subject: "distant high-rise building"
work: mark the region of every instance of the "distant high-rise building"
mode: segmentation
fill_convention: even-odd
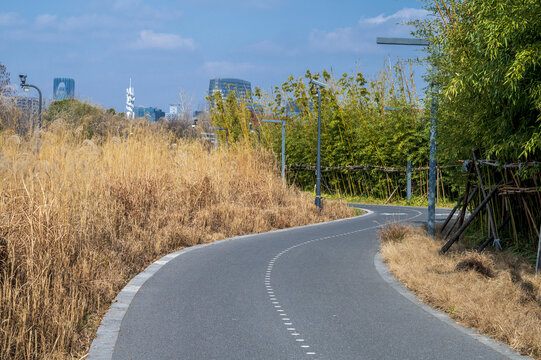
[[[171,104],[169,109],[169,113],[166,114],[166,119],[168,120],[172,120],[179,119],[181,116],[183,112],[183,109],[181,104]]]
[[[53,86],[53,96],[54,100],[61,100],[74,98],[75,94],[75,83],[74,79],[68,78],[55,78]]]
[[[193,115],[191,115],[195,118],[196,118],[205,114],[205,110],[195,110],[194,112],[193,110]]]
[[[144,107],[140,106],[134,108],[134,113],[136,118],[145,118],[149,121],[155,122],[164,117],[165,117],[165,112],[164,112],[160,109],[159,109],[152,107]]]
[[[130,85],[128,89],[126,91],[126,115],[128,119],[133,119],[135,118],[134,109],[135,97],[134,93],[134,89],[132,86],[132,82],[130,77]]]
[[[39,99],[36,97],[16,96],[15,99],[15,103],[17,107],[21,109],[25,116],[38,115],[39,109]],[[43,102],[42,104],[42,112],[44,109]]]
[[[241,100],[248,104],[252,104],[251,82],[239,79],[227,78],[216,78],[210,80],[209,87],[209,94],[212,99],[216,92],[219,92],[223,98],[226,98],[230,92],[234,93],[237,100]]]
[[[180,115],[182,112],[183,111],[182,106],[181,104],[171,104],[170,107],[169,113],[173,115]]]

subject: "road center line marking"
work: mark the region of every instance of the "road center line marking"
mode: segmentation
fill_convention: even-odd
[[[275,262],[284,254],[295,248],[315,242],[349,235],[365,231],[383,227],[385,224],[381,225],[372,226],[349,232],[331,235],[324,237],[314,239],[300,243],[283,250],[276,255],[269,261],[265,275],[265,280],[264,282],[272,304],[281,317],[282,316],[281,320],[284,321],[287,331],[295,331],[290,335],[295,336],[300,336],[301,334],[294,328],[287,327],[292,325],[291,319],[286,317],[283,309],[277,309],[283,307],[275,304],[279,303],[272,287],[271,288],[272,271],[274,268]],[[296,338],[295,341],[304,344],[299,344],[301,348],[308,349],[310,346],[305,343],[305,339],[301,338]],[[418,214],[407,219],[401,219],[401,221],[405,221],[412,220],[422,215],[420,211],[413,210]],[[381,215],[394,216],[408,215],[408,213],[381,213]],[[316,352],[310,351],[305,353],[308,355],[316,355]]]

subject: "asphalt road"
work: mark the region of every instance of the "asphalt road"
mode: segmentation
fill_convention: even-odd
[[[321,225],[268,233],[224,241],[191,251],[170,261],[139,289],[123,319],[112,359],[386,359],[502,359],[506,357],[431,315],[401,295],[384,281],[374,267],[374,257],[378,249],[377,227],[390,221],[426,222],[426,210],[414,208],[364,205],[374,214]],[[445,210],[436,210],[437,218],[444,219]]]

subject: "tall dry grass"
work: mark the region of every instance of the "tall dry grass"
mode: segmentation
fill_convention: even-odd
[[[42,134],[40,150],[36,151],[35,140],[22,140],[14,135],[0,133],[0,321],[0,359],[65,359],[83,357],[101,317],[120,288],[134,275],[155,259],[176,249],[232,236],[351,216],[353,211],[342,204],[329,202],[319,217],[312,198],[292,188],[283,188],[272,156],[240,145],[229,150],[209,151],[199,142],[171,144],[166,135],[136,127],[131,136],[123,138],[112,137],[99,143],[79,139],[77,133],[60,126]]]
[[[521,353],[529,355],[537,359],[541,359],[541,276],[536,277],[533,273],[532,266],[509,254],[479,254],[463,249],[442,256],[437,253],[443,244],[426,236],[425,232],[414,228],[393,224],[380,232],[382,257],[394,275],[425,302],[445,312],[459,323],[478,330],[482,333],[509,345]]]

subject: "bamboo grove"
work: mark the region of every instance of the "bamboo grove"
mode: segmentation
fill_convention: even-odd
[[[541,35],[541,2],[533,0],[499,0],[483,1],[425,0],[425,8],[429,14],[424,20],[414,22],[416,37],[428,39],[431,45],[426,49],[427,79],[428,87],[422,95],[414,84],[410,61],[398,62],[393,66],[387,63],[375,78],[367,81],[361,72],[336,77],[325,70],[320,73],[307,72],[303,78],[290,78],[267,94],[258,89],[253,93],[256,105],[238,103],[232,95],[224,99],[219,96],[212,98],[212,120],[215,125],[227,128],[230,133],[229,141],[245,141],[272,149],[278,155],[281,150],[280,127],[261,123],[261,118],[286,119],[286,157],[288,182],[309,190],[313,189],[315,178],[318,100],[315,90],[308,85],[310,78],[325,82],[329,88],[321,90],[322,143],[322,189],[327,193],[364,199],[397,200],[406,197],[406,164],[409,159],[413,167],[413,204],[421,204],[426,198],[428,182],[427,170],[430,123],[430,102],[434,97],[439,106],[436,115],[438,126],[438,177],[437,182],[438,204],[455,201],[463,196],[466,180],[482,182],[487,191],[498,185],[497,195],[490,203],[497,227],[501,227],[501,245],[531,255],[536,247],[541,221],[540,167],[538,162],[541,154]],[[483,242],[490,230],[487,212],[483,212],[474,222],[468,233],[473,242]],[[481,161],[481,180],[471,177],[462,165],[472,157],[472,150],[476,150]],[[483,199],[480,192],[470,205],[471,210],[479,205]]]
[[[286,119],[286,159],[288,181],[307,190],[312,189],[315,179],[314,169],[317,147],[318,100],[316,91],[308,85],[310,79],[319,79],[328,83],[330,88],[321,91],[323,189],[331,194],[377,198],[406,198],[406,165],[409,159],[414,167],[413,181],[415,198],[419,201],[427,196],[427,179],[429,120],[425,115],[413,78],[412,64],[400,62],[393,67],[386,63],[375,79],[367,81],[361,73],[343,75],[337,79],[327,71],[315,74],[308,71],[304,77],[295,79],[291,77],[267,95],[257,88],[254,93],[258,108],[237,102],[232,92],[224,99],[217,95],[210,99],[213,104],[212,120],[215,125],[228,129],[230,141],[247,141],[257,146],[272,148],[278,155],[281,150],[281,130],[279,126],[263,123],[261,119]],[[456,190],[449,179],[456,171],[447,167],[440,169],[439,192],[442,200]]]

